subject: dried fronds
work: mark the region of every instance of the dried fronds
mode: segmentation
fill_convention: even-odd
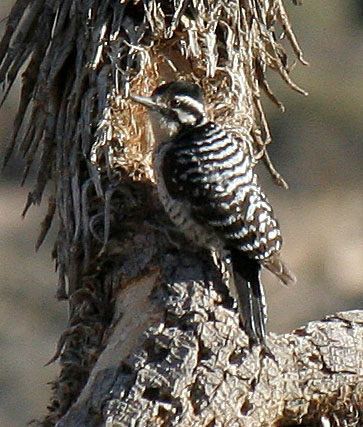
[[[39,157],[35,187],[29,195],[24,214],[32,204],[40,204],[45,189],[51,181],[48,212],[42,224],[37,247],[42,243],[56,213],[59,218],[59,230],[54,253],[59,275],[58,298],[70,298],[70,321],[56,354],[61,357],[62,371],[59,382],[55,383],[55,399],[51,407],[52,414],[47,420],[51,426],[66,411],[83,386],[102,346],[103,332],[111,320],[113,292],[124,278],[124,267],[131,257],[130,269],[138,275],[144,266],[139,255],[145,247],[145,241],[139,247],[127,234],[127,221],[131,219],[139,226],[147,212],[152,209],[150,201],[152,175],[151,158],[153,143],[143,108],[126,100],[130,91],[148,94],[163,81],[186,79],[199,83],[203,89],[212,119],[223,123],[245,138],[252,148],[257,162],[263,159],[277,182],[283,185],[284,181],[274,169],[265,150],[271,138],[261,102],[260,87],[282,109],[282,105],[274,96],[266,80],[267,68],[274,69],[292,89],[304,93],[290,78],[285,49],[274,33],[280,26],[299,61],[305,63],[287,16],[282,1],[232,0],[201,1],[197,0],[52,0],[17,0],[8,19],[6,31],[0,45],[0,80],[6,97],[18,75],[22,72],[22,93],[13,133],[5,155],[5,164],[16,149],[23,155],[25,162],[24,179]],[[132,254],[122,249],[122,245],[138,248]]]
[[[88,214],[85,208],[89,194],[83,187],[89,176],[98,197],[103,198],[104,194],[97,170],[108,172],[109,178],[117,169],[137,180],[152,180],[151,154],[153,143],[150,130],[144,123],[144,110],[126,99],[131,87],[135,93],[149,93],[164,80],[189,79],[199,83],[204,91],[211,119],[229,126],[253,144],[256,160],[263,158],[271,138],[261,103],[260,86],[281,109],[283,105],[276,99],[267,83],[265,75],[267,69],[272,68],[294,89],[304,94],[290,79],[286,51],[275,35],[275,27],[280,26],[301,63],[306,64],[288,19],[282,0],[271,2],[258,2],[254,0],[240,0],[201,2],[197,0],[166,2],[160,0],[120,2],[116,5],[109,1],[94,0],[90,2],[56,1],[51,4],[38,0],[30,3],[19,0],[10,14],[6,32],[0,46],[0,79],[3,83],[5,98],[23,65],[23,90],[14,130],[5,157],[5,164],[16,146],[23,155],[26,163],[24,179],[38,154],[41,159],[35,188],[29,195],[25,211],[34,203],[40,203],[47,182],[51,179],[56,182],[56,199],[61,223],[67,224],[61,236],[58,256],[63,250],[62,271],[68,271],[72,262],[69,247],[73,246],[75,254],[81,247],[87,253]],[[277,182],[283,185],[283,181],[266,156],[265,162]],[[51,221],[48,215],[47,229]],[[76,284],[70,283],[71,291]]]
[[[278,185],[288,186],[274,168],[266,152],[266,147],[271,141],[270,131],[262,108],[260,88],[264,90],[273,102],[283,111],[283,105],[276,98],[268,85],[265,74],[268,68],[274,69],[293,90],[307,94],[290,79],[286,51],[275,35],[275,27],[280,25],[301,64],[306,64],[281,0],[265,4],[244,0],[220,1],[209,4],[195,0],[191,1],[176,1],[174,8],[161,1],[145,2],[144,25],[152,32],[152,37],[146,32],[137,45],[130,41],[123,41],[128,50],[127,57],[133,59],[124,67],[116,56],[116,90],[112,93],[109,105],[117,104],[121,107],[106,109],[93,152],[93,159],[99,166],[97,151],[100,147],[108,147],[109,163],[116,168],[120,166],[134,176],[148,179],[152,178],[151,155],[153,142],[149,132],[138,129],[138,124],[143,121],[140,115],[140,107],[120,100],[126,98],[131,86],[134,93],[149,93],[162,82],[179,79],[190,79],[201,85],[204,91],[211,119],[233,129],[245,138],[253,138],[256,161],[266,155],[264,162]],[[130,124],[121,128],[115,125],[115,121]],[[129,65],[138,63],[136,70]],[[123,88],[118,82],[124,82]],[[136,165],[138,173],[134,173]]]

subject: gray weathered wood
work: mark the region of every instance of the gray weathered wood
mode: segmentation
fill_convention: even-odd
[[[191,79],[203,86],[212,119],[230,126],[250,143],[257,161],[262,159],[277,184],[287,186],[271,163],[266,150],[271,138],[261,103],[261,88],[280,109],[284,108],[271,91],[265,76],[267,68],[273,68],[292,89],[305,94],[290,78],[285,48],[274,35],[276,26],[282,26],[299,62],[305,62],[281,0],[268,1],[242,0],[207,2],[193,1],[34,0],[30,2],[18,0],[8,19],[6,32],[0,44],[0,80],[4,86],[4,99],[24,66],[21,98],[13,135],[6,153],[5,163],[16,148],[25,158],[24,180],[39,155],[35,188],[29,195],[24,214],[32,204],[40,204],[46,186],[50,195],[48,214],[42,223],[37,248],[41,244],[56,214],[59,219],[59,230],[54,252],[59,274],[58,297],[70,299],[70,323],[61,338],[54,359],[60,359],[61,372],[53,385],[53,396],[43,426],[216,425],[321,425],[358,425],[362,424],[362,312],[341,313],[284,336],[271,335],[269,343],[276,360],[246,349],[247,338],[241,329],[230,297],[221,284],[208,254],[198,252],[172,230],[154,194],[151,161],[152,141],[143,110],[126,99],[129,90],[148,93],[162,81],[182,78]]]

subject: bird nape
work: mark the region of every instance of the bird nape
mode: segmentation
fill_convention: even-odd
[[[256,163],[248,141],[238,137],[232,132],[215,123],[208,120],[201,90],[198,85],[183,80],[160,85],[150,97],[130,95],[131,99],[146,106],[150,112],[156,145],[153,157],[153,161],[159,198],[171,220],[188,239],[218,255],[230,271],[229,285],[236,295],[243,327],[249,337],[251,345],[260,344],[266,348],[265,343],[266,307],[263,288],[260,278],[260,272],[262,265],[270,270],[285,284],[295,283],[295,277],[279,256],[282,244],[282,238],[279,226],[270,203],[258,184],[258,178],[254,171]]]

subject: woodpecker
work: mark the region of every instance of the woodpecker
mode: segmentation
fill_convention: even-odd
[[[262,266],[271,271],[286,285],[294,283],[296,278],[279,256],[282,240],[280,229],[272,208],[257,182],[257,176],[254,170],[256,163],[248,143],[231,132],[215,123],[208,120],[202,93],[198,85],[184,81],[175,81],[160,86],[148,97],[131,94],[130,98],[148,108],[152,122],[156,145],[153,158],[158,194],[163,205],[172,222],[184,233],[187,238],[198,245],[211,251],[219,261],[230,278],[229,286],[233,287],[232,291],[236,294],[242,325],[250,340],[250,344],[265,344],[265,326],[267,318],[263,286],[260,280],[260,271]]]

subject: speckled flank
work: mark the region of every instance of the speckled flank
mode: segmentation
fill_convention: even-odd
[[[271,206],[266,197],[257,184],[257,178],[253,170],[253,162],[248,149],[241,141],[214,123],[208,123],[183,133],[163,144],[155,155],[155,167],[157,174],[157,182],[160,198],[171,219],[188,237],[201,246],[223,247],[226,243],[246,253],[249,257],[259,260],[265,260],[280,250],[282,241],[280,231]]]

